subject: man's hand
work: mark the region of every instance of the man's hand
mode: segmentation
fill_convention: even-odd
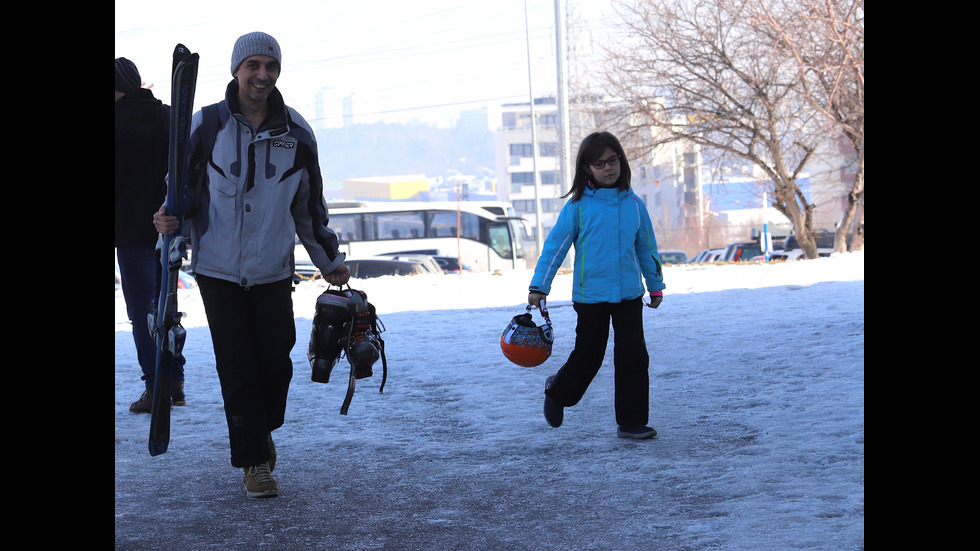
[[[168,235],[174,233],[177,229],[179,224],[176,216],[166,216],[165,206],[162,205],[158,211],[153,216],[153,223],[158,232],[159,233]]]
[[[328,284],[338,286],[342,285],[348,282],[351,276],[349,269],[346,265],[342,264],[340,266],[330,273],[325,275],[324,278]]]

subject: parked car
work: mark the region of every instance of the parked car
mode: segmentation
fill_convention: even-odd
[[[192,274],[183,270],[178,270],[178,289],[192,289],[196,287],[196,280]]]
[[[304,279],[311,279],[320,278],[320,272],[311,262],[297,261],[294,269],[293,282],[297,283]]]
[[[792,250],[782,250],[773,252],[770,256],[770,261],[778,261],[797,260],[805,258],[802,249],[797,248]],[[832,248],[818,248],[818,257],[829,257],[834,251]]]
[[[782,242],[783,250],[774,251],[770,256],[770,260],[796,260],[804,258],[804,254],[800,247],[795,235],[790,235]],[[818,257],[826,257],[831,255],[834,251],[833,247],[834,245],[835,233],[831,231],[822,230],[814,232],[814,237],[817,247]]]
[[[401,260],[383,257],[373,257],[375,258],[353,259],[348,259],[344,261],[350,270],[352,278],[363,279],[388,275],[412,275],[429,273],[422,262],[410,260]]]
[[[659,251],[659,253],[661,260],[664,264],[684,264],[689,262],[686,252],[677,250],[667,250],[665,251]]]
[[[422,259],[398,259],[381,256],[358,259],[347,258],[344,263],[350,271],[352,278],[363,279],[388,275],[411,275],[429,273],[431,266],[427,266]],[[304,262],[297,262],[293,279],[295,284],[305,279],[321,279],[320,271],[312,263]],[[435,268],[441,270],[436,264]]]
[[[433,258],[440,266],[444,272],[448,273],[471,272],[472,270],[469,266],[464,263],[461,263],[457,257],[434,256]]]
[[[726,248],[721,258],[722,261],[736,262],[741,261],[748,261],[757,256],[762,254],[760,243],[757,241],[751,241],[749,242],[742,242],[729,244]]]
[[[814,232],[814,238],[818,248],[826,248],[833,249],[834,246],[835,232],[823,230]],[[783,242],[783,249],[787,251],[800,248],[795,234],[790,234]]]
[[[422,266],[425,271],[430,273],[441,274],[445,273],[433,256],[421,254],[415,254],[397,253],[399,254],[384,255],[380,255],[381,258],[389,258],[393,260],[412,262],[417,262],[422,265]]]
[[[701,263],[714,262],[718,261],[720,256],[724,253],[725,249],[707,249],[702,251],[691,260],[691,263]]]

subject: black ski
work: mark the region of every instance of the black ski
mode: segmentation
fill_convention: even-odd
[[[166,214],[177,217],[180,223],[175,233],[161,236],[157,245],[159,265],[159,296],[155,305],[155,315],[149,316],[150,329],[157,346],[154,388],[149,437],[149,452],[152,457],[167,452],[170,439],[171,391],[171,373],[175,360],[180,357],[186,333],[180,323],[181,313],[177,311],[178,274],[183,261],[187,257],[186,244],[181,228],[184,214],[184,190],[188,175],[187,145],[189,138],[199,59],[199,54],[190,52],[183,44],[178,44],[173,52],[169,169],[166,205]]]

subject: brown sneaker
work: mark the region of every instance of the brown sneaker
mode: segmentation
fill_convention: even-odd
[[[276,450],[270,431],[267,435],[267,440],[270,453],[270,458],[268,461],[270,473],[274,470],[276,462]]]
[[[152,407],[152,392],[149,390],[144,390],[139,399],[135,402],[131,404],[129,410],[133,413],[151,413]]]
[[[278,485],[272,477],[268,462],[262,464],[244,468],[244,483],[247,494],[250,497],[259,498],[278,497]]]

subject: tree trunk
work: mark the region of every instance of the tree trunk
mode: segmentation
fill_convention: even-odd
[[[863,233],[863,220],[855,223],[859,210],[863,208],[864,188],[864,158],[862,152],[855,176],[855,181],[848,195],[848,205],[836,231],[834,245],[835,252],[847,252],[848,248],[848,234],[851,234],[850,250],[856,250],[856,246],[863,246],[863,238],[856,238],[859,231]]]

